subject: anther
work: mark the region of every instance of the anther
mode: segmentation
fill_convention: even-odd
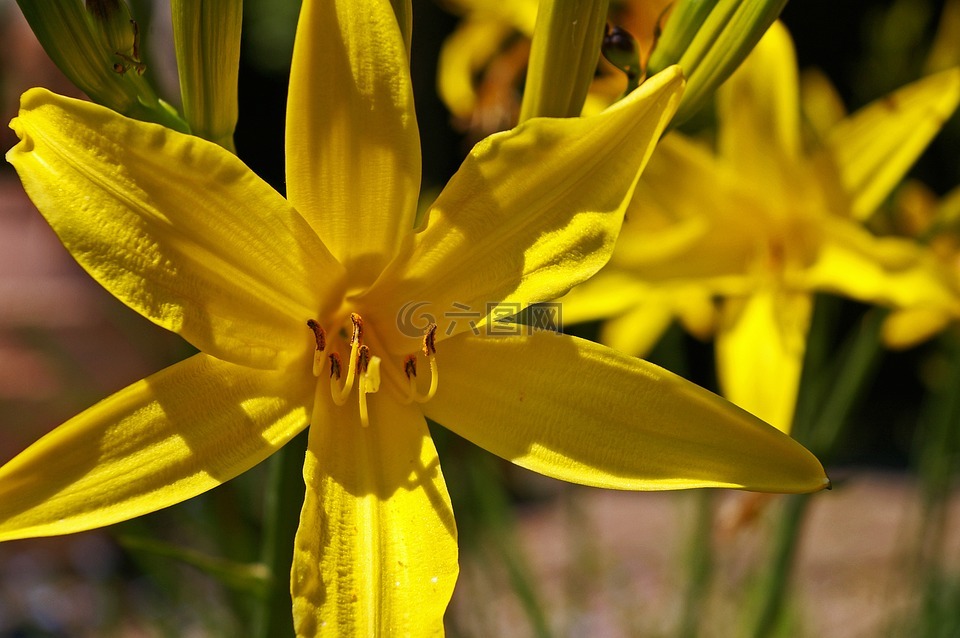
[[[362,339],[363,323],[361,316],[356,313],[351,313],[350,318],[353,325],[353,331],[350,344],[360,343]]]
[[[323,355],[325,350],[326,340],[325,332],[316,320],[311,319],[306,322],[308,326],[314,334],[316,345],[313,362],[313,374],[316,378],[320,376],[324,365],[324,359]]]
[[[437,329],[437,324],[431,323],[427,328],[423,340],[423,346],[422,351],[425,357],[430,357],[436,353],[435,340]]]
[[[417,372],[416,355],[411,354],[406,357],[404,361],[404,372],[408,380],[415,379]]]
[[[357,373],[363,374],[367,371],[370,359],[370,351],[369,347],[365,345],[361,345],[358,351],[357,366]]]
[[[326,339],[325,332],[315,319],[309,319],[306,323],[309,328],[313,331],[315,338],[317,352],[323,352],[325,349],[325,341]]]
[[[342,362],[338,353],[335,352],[329,355],[330,365],[330,376],[331,380],[339,380],[341,376]]]

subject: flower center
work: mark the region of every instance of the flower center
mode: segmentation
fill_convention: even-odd
[[[345,405],[356,384],[361,422],[364,427],[370,426],[366,394],[378,392],[381,382],[381,357],[374,355],[368,345],[364,343],[364,321],[358,313],[350,313],[351,327],[346,367],[341,357],[332,343],[328,342],[327,333],[317,320],[311,319],[306,322],[314,336],[316,345],[313,363],[313,375],[319,378],[323,373],[328,364],[331,399],[338,406]],[[404,358],[402,365],[397,365],[396,375],[402,370],[407,382],[398,385],[405,388],[401,399],[403,403],[417,402],[422,403],[428,401],[435,395],[438,384],[438,374],[435,343],[437,324],[430,324],[425,331],[421,351],[430,363],[431,377],[429,387],[425,394],[419,391],[417,381],[417,354],[410,354]]]

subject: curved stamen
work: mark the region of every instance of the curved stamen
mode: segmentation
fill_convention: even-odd
[[[344,405],[353,387],[358,366],[362,335],[362,318],[356,313],[352,313],[350,318],[353,324],[353,330],[350,345],[350,351],[346,377],[342,386],[337,385],[340,375],[339,371],[343,364],[338,365],[338,371],[335,379],[333,372],[333,355],[331,355],[331,394],[335,404],[339,406]],[[337,359],[339,364],[339,355]]]
[[[430,324],[424,336],[422,351],[429,361],[431,373],[431,377],[429,389],[425,395],[419,393],[416,382],[417,368],[416,355],[408,355],[404,362],[404,371],[408,380],[408,401],[414,401],[418,403],[425,403],[435,396],[438,386],[438,367],[436,359],[436,350],[435,339],[437,328],[437,324]]]

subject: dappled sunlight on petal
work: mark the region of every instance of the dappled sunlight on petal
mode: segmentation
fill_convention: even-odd
[[[679,71],[674,67],[649,80],[627,98],[596,117],[563,119],[536,118],[513,130],[480,141],[430,209],[424,226],[417,234],[410,253],[399,256],[367,296],[377,299],[386,324],[407,303],[426,301],[424,311],[440,318],[458,303],[486,315],[494,303],[526,305],[555,298],[595,273],[608,260],[621,225],[623,212],[656,141],[676,107],[683,84]],[[397,333],[392,350],[410,351],[409,344]],[[439,334],[446,336],[448,326],[443,324]],[[456,326],[457,331],[467,329],[465,324]]]

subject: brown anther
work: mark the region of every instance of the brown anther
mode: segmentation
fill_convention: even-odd
[[[316,350],[322,353],[325,349],[325,332],[315,319],[309,319],[307,322],[307,326],[313,331],[316,343]]]
[[[417,375],[417,370],[416,355],[411,354],[406,357],[404,361],[404,373],[408,379],[414,379]]]
[[[351,339],[351,345],[356,342],[360,342],[362,340],[363,322],[361,316],[356,313],[351,313],[350,318],[353,325],[353,331]]]
[[[423,346],[422,350],[424,355],[428,357],[436,353],[435,341],[438,325],[432,322],[427,328],[423,340]]]
[[[335,352],[329,355],[330,365],[330,377],[339,380],[341,376],[342,364],[341,358],[338,353]]]
[[[371,355],[369,347],[365,345],[361,345],[357,354],[357,372],[361,374],[367,371]]]

